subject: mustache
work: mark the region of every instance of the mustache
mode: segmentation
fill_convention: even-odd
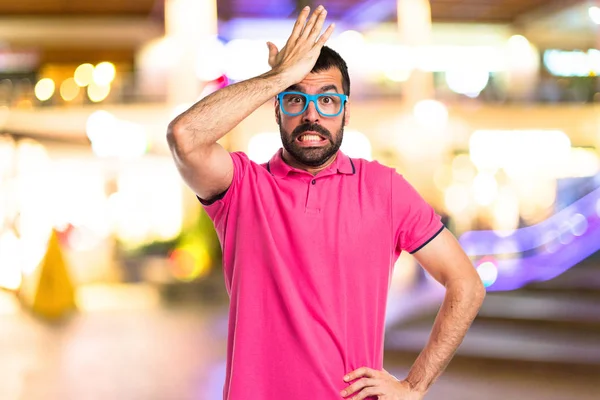
[[[320,134],[325,138],[331,140],[331,135],[329,131],[325,128],[317,124],[307,123],[298,126],[294,129],[291,136],[295,139],[303,134],[308,131],[312,131],[316,132]]]

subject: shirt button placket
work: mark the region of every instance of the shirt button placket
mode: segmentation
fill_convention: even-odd
[[[316,200],[316,193],[313,191],[317,190],[310,187],[316,185],[316,179],[312,179],[308,188],[308,192],[306,208],[306,212],[314,214],[315,213],[319,214],[318,206]]]

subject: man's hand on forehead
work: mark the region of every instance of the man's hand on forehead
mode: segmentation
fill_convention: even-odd
[[[284,47],[280,50],[271,42],[267,42],[269,49],[269,64],[274,71],[284,74],[294,83],[300,82],[304,77],[308,75],[314,66],[320,54],[321,49],[325,44],[333,32],[335,24],[331,24],[322,35],[320,35],[328,11],[322,6],[317,7],[309,18],[310,9],[307,5],[300,13],[296,21],[291,34]]]

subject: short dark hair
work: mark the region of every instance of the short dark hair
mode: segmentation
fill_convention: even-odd
[[[334,67],[340,70],[342,77],[342,86],[344,94],[350,95],[350,80],[347,65],[343,58],[334,50],[327,46],[323,46],[315,65],[311,72],[315,73],[327,70]]]

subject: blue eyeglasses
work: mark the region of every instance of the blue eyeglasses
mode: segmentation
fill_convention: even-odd
[[[291,116],[297,116],[305,112],[310,102],[314,103],[315,107],[319,114],[325,117],[333,117],[337,116],[343,111],[344,105],[347,100],[347,95],[334,93],[324,93],[312,95],[300,92],[282,92],[277,95],[280,107],[284,114]]]

